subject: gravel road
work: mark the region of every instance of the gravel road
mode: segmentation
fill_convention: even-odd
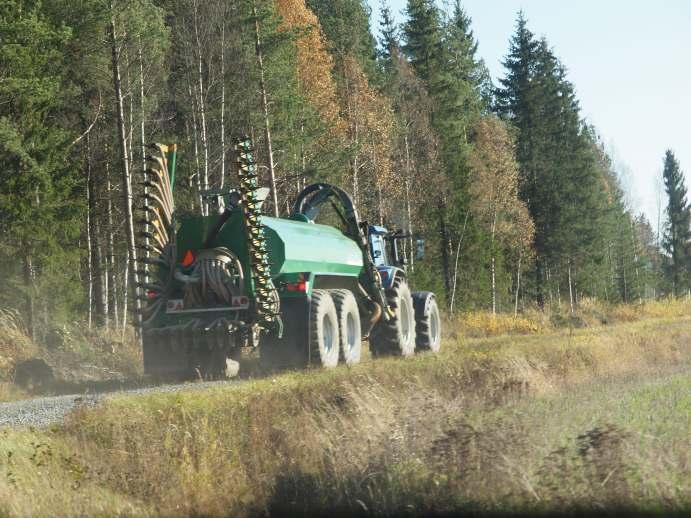
[[[79,406],[95,406],[110,397],[126,394],[145,394],[199,390],[216,386],[240,383],[236,380],[223,381],[189,383],[172,385],[161,385],[134,389],[88,394],[78,394],[47,397],[39,397],[34,399],[4,403],[0,403],[0,428],[11,427],[29,427],[42,428],[61,423],[67,414]]]

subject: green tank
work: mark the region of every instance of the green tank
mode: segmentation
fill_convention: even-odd
[[[363,259],[361,250],[353,240],[347,237],[337,228],[325,225],[270,217],[262,217],[271,274],[272,279],[280,281],[281,276],[306,272],[317,274],[331,274],[359,277],[363,267]],[[186,251],[202,249],[205,240],[217,225],[221,216],[184,218],[177,234],[178,244],[178,261],[182,261]],[[241,258],[245,269],[249,268],[248,252],[241,210],[236,208],[234,213],[217,234],[208,244],[209,247],[227,247]]]

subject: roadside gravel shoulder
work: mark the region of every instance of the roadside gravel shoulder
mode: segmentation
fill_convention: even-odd
[[[201,390],[216,386],[239,383],[234,380],[224,381],[189,383],[170,385],[164,385],[125,390],[88,394],[78,394],[44,397],[6,403],[0,403],[0,428],[23,428],[28,427],[43,428],[62,423],[65,417],[72,411],[81,406],[94,407],[108,398],[124,395],[138,395],[195,390]]]

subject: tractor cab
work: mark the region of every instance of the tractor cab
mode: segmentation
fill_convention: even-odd
[[[375,225],[368,225],[368,239],[371,256],[375,266],[379,272],[384,288],[388,288],[398,274],[405,274],[407,262],[405,255],[399,248],[398,241],[402,239],[407,239],[410,235],[399,231],[391,232],[384,227]]]
[[[389,266],[390,264],[388,257],[386,242],[385,238],[389,233],[387,229],[380,226],[370,225],[368,229],[368,233],[370,250],[374,263],[378,267]]]

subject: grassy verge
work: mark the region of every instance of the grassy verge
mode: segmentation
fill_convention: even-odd
[[[142,374],[142,361],[140,348],[131,328],[124,333],[99,327],[89,328],[83,321],[52,328],[41,345],[35,344],[28,335],[24,324],[17,312],[0,309],[0,402],[22,399],[34,394],[67,393],[90,390],[91,384],[107,383],[139,378]],[[492,315],[486,312],[463,313],[447,320],[445,326],[452,341],[470,338],[494,337],[506,335],[540,335],[566,329],[591,328],[612,324],[633,322],[653,318],[673,318],[691,314],[691,303],[687,300],[668,299],[633,305],[611,305],[598,301],[583,299],[576,313],[571,314],[565,306],[554,305],[547,312],[529,308],[516,317],[505,314]],[[13,384],[15,368],[24,361],[35,358],[43,359],[52,369],[53,379],[38,379],[43,382],[32,388],[26,384],[21,387]]]
[[[653,301],[646,301],[634,304],[612,304],[592,299],[582,299],[575,312],[571,313],[568,304],[554,304],[542,311],[535,308],[528,308],[515,316],[507,313],[493,315],[485,311],[468,312],[457,315],[448,322],[452,336],[479,337],[489,337],[509,334],[516,335],[542,334],[561,329],[579,329],[634,322],[647,319],[684,317],[691,314],[691,302],[687,299],[677,299],[669,298]]]
[[[11,514],[35,514],[51,508],[59,514],[89,514],[93,512],[176,515],[242,515],[323,513],[331,508],[349,514],[422,514],[465,511],[486,512],[633,508],[667,513],[691,507],[691,445],[687,432],[691,425],[691,318],[649,319],[623,325],[514,337],[448,340],[443,355],[418,357],[410,361],[380,360],[349,369],[296,373],[209,390],[113,399],[102,408],[78,411],[62,429],[40,433],[7,432],[11,440],[0,447],[0,508]],[[14,463],[13,479],[3,477],[9,452]],[[49,455],[37,454],[34,444],[45,444]]]

